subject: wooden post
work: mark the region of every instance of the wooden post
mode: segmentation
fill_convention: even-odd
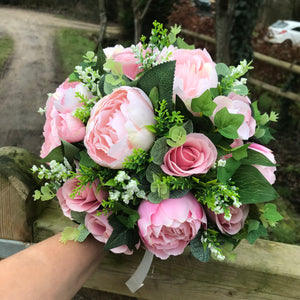
[[[18,240],[19,241],[28,242],[32,241],[32,223],[40,208],[38,208],[36,203],[34,203],[31,196],[33,191],[39,188],[39,181],[35,175],[34,177],[30,170],[33,164],[38,164],[38,157],[24,149],[13,147],[4,147],[0,149],[0,232],[0,239]]]

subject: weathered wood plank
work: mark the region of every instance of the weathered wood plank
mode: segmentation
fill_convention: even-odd
[[[32,229],[31,224],[33,219],[38,211],[42,207],[39,203],[38,207],[32,200],[31,194],[38,186],[37,181],[39,180],[30,173],[30,169],[35,162],[36,164],[38,158],[26,150],[14,147],[4,147],[0,149],[0,232],[0,238],[7,239],[11,239],[21,241],[31,241],[32,237]]]
[[[166,262],[155,258],[142,288],[133,295],[127,288],[125,283],[135,271],[143,256],[143,250],[131,256],[122,255],[106,254],[105,258],[97,270],[86,283],[84,287],[136,297],[140,299],[162,299],[166,300],[197,299],[273,299],[300,299],[300,246],[284,244],[265,240],[259,240],[253,245],[249,245],[247,241],[241,243],[236,250],[238,256],[236,262],[220,262],[212,261],[208,263],[201,263],[194,259],[187,250],[183,256],[170,257]],[[34,227],[34,234],[36,242],[62,230],[64,226],[73,224],[64,218],[57,204],[53,202],[50,205],[36,221]]]

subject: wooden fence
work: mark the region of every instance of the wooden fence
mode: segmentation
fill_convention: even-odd
[[[107,253],[103,261],[95,272],[86,283],[85,287],[117,294],[131,296],[141,299],[162,299],[166,300],[205,299],[299,299],[300,295],[300,246],[290,245],[264,240],[259,240],[253,245],[249,245],[247,241],[240,244],[236,249],[237,257],[236,262],[216,262],[202,263],[195,260],[187,250],[182,256],[172,257],[165,261],[154,258],[151,268],[142,288],[133,295],[126,287],[125,283],[135,271],[143,256],[143,249],[131,256]],[[76,226],[63,215],[56,200],[46,203],[32,201],[32,193],[40,182],[28,172],[31,165],[36,163],[36,158],[25,150],[13,147],[0,148],[0,212],[1,216],[0,225],[0,259],[10,254],[28,246],[28,242],[38,242],[62,230],[64,226]]]
[[[300,74],[300,66],[296,64],[276,59],[260,53],[254,51],[253,56],[255,60],[259,60],[266,63],[283,69],[294,73],[298,75]],[[296,93],[290,92],[284,92],[279,88],[256,79],[251,77],[247,79],[251,84],[255,85],[269,91],[278,95],[289,99],[300,103],[300,95]],[[213,44],[217,44],[214,38],[185,29],[183,29],[180,31],[184,34]]]

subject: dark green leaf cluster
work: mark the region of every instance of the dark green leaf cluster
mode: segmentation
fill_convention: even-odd
[[[124,169],[133,170],[137,173],[141,172],[141,171],[146,169],[151,160],[149,153],[142,149],[133,149],[133,154],[127,157],[125,160],[123,164]]]
[[[156,21],[153,22],[153,27],[151,31],[151,36],[149,37],[149,41],[147,44],[146,40],[146,36],[142,35],[141,39],[140,39],[144,49],[147,49],[148,46],[153,47],[153,46],[157,47],[160,51],[165,47],[169,47],[170,43],[168,35],[168,31],[167,28],[164,28],[163,24]]]
[[[159,103],[159,107],[156,111],[156,116],[154,117],[157,123],[150,128],[151,131],[155,132],[157,138],[163,137],[168,135],[171,128],[175,126],[179,126],[183,125],[184,120],[184,116],[178,111],[173,111],[170,113],[167,107],[167,103],[164,99],[163,101]]]

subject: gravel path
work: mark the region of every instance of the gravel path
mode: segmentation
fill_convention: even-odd
[[[44,107],[47,99],[47,93],[55,91],[56,87],[61,83],[57,81],[55,74],[55,70],[53,42],[55,30],[60,27],[69,27],[81,29],[100,30],[98,25],[58,18],[50,14],[28,10],[0,7],[0,36],[6,32],[15,40],[14,52],[12,59],[4,75],[0,80],[0,147],[8,145],[22,147],[34,153],[38,154],[41,145],[43,141],[42,132],[44,120],[37,112],[39,107]],[[110,26],[106,29],[109,34],[116,34],[118,29]]]

